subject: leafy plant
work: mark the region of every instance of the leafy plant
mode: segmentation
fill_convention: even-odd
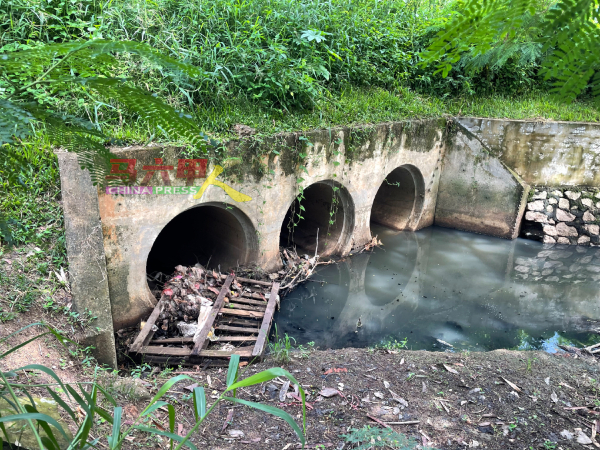
[[[313,348],[314,342],[308,343],[308,348],[302,345],[298,345],[295,349],[296,340],[292,337],[288,336],[287,333],[281,339],[278,333],[277,325],[275,325],[275,330],[274,339],[268,343],[269,353],[277,363],[281,364],[289,362],[291,360],[291,356],[295,351],[299,357],[307,357],[309,353],[309,350]]]
[[[434,63],[445,78],[460,61],[488,58],[496,53],[496,64],[501,64],[505,58],[516,46],[524,44],[523,35],[527,35],[529,52],[529,59],[539,57],[544,51],[548,53],[542,58],[540,73],[545,80],[551,80],[551,92],[563,101],[571,102],[588,89],[595,98],[600,97],[600,30],[597,25],[600,18],[600,6],[596,0],[560,0],[554,3],[531,0],[467,0],[439,32],[422,55],[424,64]]]
[[[305,430],[305,393],[292,375],[280,368],[274,368],[261,372],[239,381],[239,355],[233,355],[230,360],[227,376],[227,387],[209,408],[207,405],[203,387],[195,387],[192,394],[195,424],[184,437],[175,433],[175,410],[173,405],[161,400],[174,385],[183,380],[192,380],[187,375],[181,375],[171,378],[163,385],[143,411],[127,427],[122,420],[122,408],[108,392],[97,381],[97,376],[92,383],[77,383],[77,389],[70,384],[62,382],[53,370],[41,365],[28,365],[7,373],[0,372],[0,397],[6,398],[15,414],[0,416],[0,432],[9,443],[9,432],[4,424],[22,421],[26,423],[35,439],[40,450],[56,450],[60,448],[60,440],[67,440],[69,449],[89,449],[98,445],[101,438],[91,438],[93,427],[99,423],[106,422],[113,426],[110,434],[105,435],[110,450],[120,450],[126,437],[134,431],[139,431],[168,438],[171,444],[177,443],[176,450],[181,449],[185,445],[191,449],[196,450],[196,446],[190,442],[190,438],[220,402],[225,401],[245,405],[276,416],[288,423],[297,434],[304,447],[305,436],[303,431],[289,414],[278,408],[237,398],[236,393],[237,389],[263,383],[279,376],[287,377],[291,382],[298,385],[303,405],[303,425]],[[61,424],[48,415],[39,412],[33,399],[28,392],[29,386],[11,381],[21,371],[41,371],[54,379],[55,383],[35,385],[45,388],[58,405],[65,411],[78,429],[71,439]],[[0,360],[38,338],[52,333],[63,344],[70,342],[48,325],[37,323],[28,326],[0,340],[1,343],[32,326],[45,326],[49,331],[25,341],[0,355]],[[166,408],[169,416],[169,430],[162,430],[152,426],[152,413],[159,408]],[[56,385],[71,403],[75,402],[83,413],[83,418],[78,418],[77,414],[61,396]],[[106,402],[113,407],[112,414],[101,405]],[[31,401],[28,405],[20,396],[25,395]]]
[[[390,338],[378,344],[373,348],[384,350],[391,350],[389,351],[396,350],[405,349],[407,345],[408,340],[406,338],[400,341]]]

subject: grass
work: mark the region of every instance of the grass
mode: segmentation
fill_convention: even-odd
[[[269,354],[277,364],[282,364],[290,362],[293,353],[302,358],[309,356],[309,350],[313,348],[314,342],[308,343],[308,348],[301,345],[295,347],[297,341],[292,337],[288,336],[286,332],[283,338],[279,336],[277,327],[275,324],[275,332],[274,339],[270,341],[268,345],[269,349]]]
[[[236,124],[243,124],[252,127],[261,135],[271,135],[283,132],[304,131],[339,126],[452,116],[468,116],[498,118],[593,122],[600,122],[600,110],[594,103],[578,102],[566,106],[544,93],[534,92],[515,98],[503,95],[441,98],[419,94],[409,89],[390,91],[378,88],[347,88],[336,97],[318,103],[313,109],[296,111],[292,114],[276,109],[254,104],[242,98],[222,102],[207,109],[198,109],[196,116],[200,129],[216,138],[224,140],[237,138],[231,128]],[[129,123],[122,127],[113,126],[109,132],[129,145],[149,142],[153,134],[142,123]],[[154,135],[154,142],[169,142],[165,136]]]

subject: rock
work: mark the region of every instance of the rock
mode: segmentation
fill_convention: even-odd
[[[594,222],[596,219],[594,215],[593,215],[588,211],[586,211],[583,215],[583,221],[587,223],[588,222]]]
[[[233,131],[237,133],[239,137],[247,136],[251,136],[255,134],[256,134],[256,130],[246,125],[242,124],[237,124],[233,127]]]
[[[582,264],[588,264],[592,261],[593,257],[594,256],[588,255],[590,256],[586,256],[580,259],[579,262]]]
[[[509,401],[515,401],[519,399],[519,396],[517,392],[513,391],[511,391],[508,395],[507,397]]]
[[[565,237],[560,237],[557,239],[557,243],[560,244],[562,244],[569,245],[570,243],[569,239]]]
[[[545,209],[547,211],[545,212],[552,213],[554,211],[554,207],[551,205],[547,205]]]
[[[576,435],[576,439],[577,443],[584,445],[588,445],[593,443],[591,439],[579,428],[574,429],[577,434]]]
[[[563,197],[563,193],[559,190],[555,190],[551,192],[551,196],[552,195],[556,197]]]
[[[565,222],[572,222],[576,217],[572,214],[561,209],[557,209],[556,213],[556,217],[558,221]]]
[[[557,236],[558,234],[556,227],[551,225],[544,225],[543,228],[543,233],[548,236]]]
[[[565,429],[566,430],[561,431],[560,434],[561,437],[567,440],[572,440],[574,437],[573,433],[572,433]]]
[[[600,266],[594,265],[590,265],[586,267],[586,270],[593,273],[600,273]]]
[[[546,276],[551,275],[554,271],[551,269],[546,269],[544,270],[543,270],[541,274],[543,275],[541,276]]]
[[[569,199],[573,200],[577,200],[581,197],[581,193],[580,192],[566,191],[565,194]]]
[[[546,235],[546,236],[543,237],[543,243],[546,244],[552,244],[556,243],[556,240],[552,237]]]
[[[593,200],[589,198],[585,198],[581,200],[581,203],[588,208],[591,208],[593,205]]]
[[[543,200],[547,198],[547,191],[544,191],[540,192],[536,190],[537,193],[531,198],[534,200],[542,199]]]
[[[545,201],[539,200],[535,201],[534,201],[527,204],[527,209],[531,211],[543,211],[545,207],[544,202]]]
[[[587,224],[589,225],[585,225],[584,228],[591,236],[595,236],[599,235],[600,231],[600,226],[595,224]]]
[[[331,388],[323,388],[319,393],[322,397],[327,398],[333,397],[339,395],[339,394],[338,390]]]
[[[525,219],[527,220],[536,222],[541,223],[547,223],[548,221],[548,216],[540,212],[528,211],[527,211],[525,215]]]
[[[385,421],[394,421],[398,419],[398,414],[394,414],[394,408],[392,407],[377,405],[375,405],[370,408],[370,414],[379,419]]]
[[[521,266],[516,266],[515,269],[517,272],[524,273],[528,273],[530,269],[529,267],[520,265]]]
[[[565,199],[566,198],[561,198],[560,200],[559,198],[558,204],[559,208],[566,210],[567,210],[571,207],[570,206],[569,200]]]
[[[67,449],[73,438],[72,434],[69,429],[70,423],[61,418],[61,414],[59,411],[58,405],[52,398],[38,397],[34,396],[32,399],[20,397],[19,400],[23,406],[30,405],[32,400],[39,413],[47,415],[58,422],[64,430],[67,436],[68,440],[54,428],[53,430],[54,435],[58,442],[61,449]],[[24,421],[16,421],[12,422],[3,422],[8,438],[4,435],[4,431],[0,431],[0,447],[2,442],[8,440],[14,444],[17,440],[20,443],[19,447],[11,447],[6,445],[2,448],[9,449],[9,448],[30,449],[38,448],[37,439],[30,429]],[[16,414],[11,405],[4,399],[0,397],[0,416],[6,416]],[[38,429],[41,437],[46,438],[46,434],[42,429]]]
[[[112,385],[112,389],[117,392],[128,397],[137,401],[145,401],[149,400],[153,397],[144,386],[144,382],[138,378],[118,378]]]
[[[549,269],[561,267],[564,265],[563,262],[559,261],[548,261],[544,263],[543,268],[544,269]]]
[[[229,430],[228,432],[230,437],[233,438],[240,438],[244,437],[244,432],[241,430]]]
[[[556,230],[558,235],[561,236],[571,237],[576,237],[579,235],[575,227],[569,226],[564,223],[560,223],[556,225]]]
[[[468,393],[470,395],[479,394],[477,393],[481,392],[481,388],[473,388],[475,389],[471,389]]]
[[[577,242],[578,245],[585,245],[590,243],[590,237],[588,236],[582,235],[584,236],[580,236]]]
[[[548,201],[549,204],[554,205],[558,203],[558,200],[554,198],[550,198]]]
[[[559,280],[560,279],[556,276],[551,276],[546,279],[546,281],[551,282],[558,282]]]
[[[600,202],[597,202],[595,206],[596,206],[597,209],[600,209]]]

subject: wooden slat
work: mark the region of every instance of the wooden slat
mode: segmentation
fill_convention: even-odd
[[[260,323],[259,324],[258,320],[246,319],[238,319],[234,317],[226,317],[228,318],[224,318],[219,321],[219,325],[232,325],[247,326],[259,328],[262,322]]]
[[[198,336],[191,354],[197,357],[201,349],[207,345],[207,337],[211,329],[216,318],[224,303],[225,296],[229,292],[229,288],[233,279],[233,275],[228,275],[223,285],[217,298],[214,303],[211,311],[205,323]]]
[[[160,314],[162,312],[163,304],[162,300],[156,304],[154,309],[149,318],[140,332],[134,342],[130,347],[130,351],[134,352],[138,352],[139,350],[144,344],[152,330],[152,328]]]
[[[217,341],[212,341],[213,345],[216,342],[239,342],[252,341],[256,341],[258,337],[254,336],[226,336],[218,335],[218,337]]]
[[[225,315],[231,315],[245,317],[261,318],[265,316],[265,312],[253,311],[248,311],[239,309],[223,308],[219,312]]]
[[[269,300],[262,323],[261,329],[259,333],[259,336],[252,353],[252,356],[261,356],[263,352],[264,348],[270,329],[273,316],[277,302],[277,297],[279,289],[279,283],[275,282],[272,287],[270,295]]]
[[[264,298],[264,294],[262,297],[261,294],[255,293],[250,294],[246,293],[242,293],[241,297],[244,298],[253,299],[257,299],[261,300],[260,304],[266,304],[267,302],[268,301]]]
[[[179,337],[177,338],[170,338],[166,339],[154,340],[150,341],[150,344],[160,345],[165,344],[189,344],[193,342],[193,337]],[[242,342],[247,341],[256,341],[257,337],[245,336],[218,336],[218,341],[226,341],[233,342],[238,341]]]
[[[150,341],[150,344],[159,344],[157,345],[164,344],[188,344],[193,342],[193,337],[173,337],[175,338],[158,339]]]
[[[254,280],[240,277],[236,277],[236,280],[239,282],[250,284],[262,285],[263,286],[271,286],[272,284],[271,282],[267,282],[258,280]]]
[[[230,301],[238,303],[242,303],[251,305],[264,306],[266,307],[267,303],[267,302],[261,299],[262,300],[252,300],[246,297],[242,296],[243,297],[231,297]],[[261,297],[256,297],[259,298]]]
[[[210,350],[202,350],[198,356],[205,357],[228,357],[233,354],[237,354],[243,357],[252,357],[253,348],[251,345],[246,347],[241,347],[232,351]]]
[[[149,346],[141,347],[140,353],[151,355],[174,356],[190,356],[190,350],[186,348],[165,347]],[[241,356],[247,357],[252,356],[253,346],[248,346],[246,347],[241,347],[232,351],[212,350],[201,350],[198,356],[203,357],[227,357],[233,354],[238,354]]]
[[[158,355],[179,356],[186,356],[190,355],[191,351],[189,348],[170,347],[150,346],[145,346],[141,348],[139,353],[148,354]]]
[[[266,308],[266,304],[265,303],[262,307],[251,305],[245,305],[237,303],[228,303],[222,308],[239,309],[251,311],[257,311],[264,312]]]
[[[240,333],[247,333],[256,334],[260,331],[258,327],[254,328],[250,328],[234,327],[224,325],[220,325],[215,328],[216,330],[233,332]]]

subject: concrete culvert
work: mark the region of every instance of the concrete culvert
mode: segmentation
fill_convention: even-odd
[[[251,222],[239,209],[219,203],[215,204],[209,203],[185,211],[177,216],[164,227],[156,239],[148,256],[146,270],[151,275],[161,272],[165,274],[172,274],[176,265],[192,266],[197,263],[213,268],[219,268],[224,272],[229,268],[234,267],[252,262],[256,256],[256,234]]]
[[[302,200],[296,199],[288,210],[281,227],[280,238],[280,247],[295,247],[308,253],[313,256],[317,245],[317,230],[318,232],[318,255],[330,255],[346,244],[353,226],[354,209],[352,201],[346,189],[337,182],[329,180],[315,183],[304,190]]]
[[[385,178],[376,195],[371,209],[371,221],[397,230],[415,230],[421,215],[424,197],[424,181],[419,169],[411,165],[405,165],[395,169]]]

